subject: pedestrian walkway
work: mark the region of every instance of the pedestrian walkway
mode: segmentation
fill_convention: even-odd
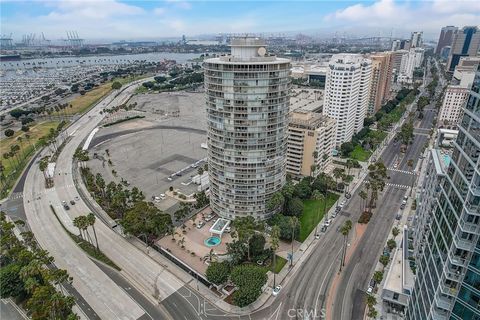
[[[398,184],[387,183],[384,185],[391,187],[399,189],[403,189],[407,190],[411,187],[410,186]]]
[[[21,192],[15,192],[11,194],[8,198],[9,200],[13,200],[23,198],[23,193]]]
[[[393,168],[387,168],[387,170],[392,171],[398,172],[400,173],[413,175],[417,175],[417,173],[409,171],[402,170]]]

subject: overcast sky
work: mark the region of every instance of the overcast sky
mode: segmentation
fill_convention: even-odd
[[[462,26],[480,24],[480,1],[466,0],[395,1],[391,0],[369,1],[248,1],[184,1],[178,0],[156,1],[84,0],[46,0],[18,1],[0,0],[1,10],[1,34],[13,34],[14,39],[20,39],[23,34],[43,32],[47,38],[54,40],[66,37],[66,30],[76,30],[80,37],[87,39],[157,39],[165,37],[178,37],[184,34],[190,37],[201,34],[232,33],[255,33],[306,32],[313,35],[326,36],[345,33],[360,35],[405,36],[412,31],[424,31],[426,38],[437,39],[441,26],[450,25]]]

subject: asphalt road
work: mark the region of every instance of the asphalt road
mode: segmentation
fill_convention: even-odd
[[[400,187],[388,186],[378,202],[366,231],[359,244],[345,268],[333,299],[332,319],[338,320],[363,319],[365,307],[365,292],[392,226],[394,218],[398,210],[402,197],[406,194],[406,190]],[[395,182],[401,185],[410,186],[415,176],[398,170],[409,171],[407,164],[409,159],[414,160],[414,169],[420,160],[423,147],[429,138],[425,133],[415,134],[413,143],[408,147],[404,156],[398,156],[398,146],[392,141],[382,155],[382,159],[388,168],[397,161],[397,170],[388,170],[390,176],[389,183]],[[415,132],[428,132],[432,127],[436,112],[433,105],[425,107],[425,116],[415,124]],[[354,197],[350,203],[354,207],[359,205],[358,198]]]

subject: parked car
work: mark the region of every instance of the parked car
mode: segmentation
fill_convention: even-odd
[[[405,205],[406,206],[403,202],[400,206],[401,211],[402,210],[405,209]]]
[[[230,233],[231,231],[231,227],[226,227],[225,231],[226,233]]]
[[[325,225],[323,225],[320,230],[323,234],[324,233],[327,231],[327,226]]]
[[[205,224],[205,222],[201,221],[198,223],[197,224],[197,229],[201,229]]]
[[[81,199],[77,196],[75,196],[74,200],[77,201],[79,201]]]
[[[66,204],[63,206],[65,210],[69,210],[71,208]]]
[[[213,219],[213,216],[211,214],[208,214],[207,216],[206,214],[205,221],[208,222]]]
[[[75,205],[75,201],[73,200],[71,200],[70,203],[71,205]]]
[[[328,227],[331,223],[333,221],[331,219],[327,219],[324,224],[324,226]]]
[[[272,294],[273,296],[277,296],[281,290],[282,288],[282,286],[280,285],[278,285],[273,289]]]
[[[62,201],[62,205],[64,206],[68,204],[67,203],[64,199],[64,201]]]
[[[401,214],[397,214],[395,218],[397,220],[401,220],[402,215]]]

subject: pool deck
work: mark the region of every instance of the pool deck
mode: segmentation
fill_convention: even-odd
[[[208,231],[218,217],[214,217],[213,219],[206,223],[203,227],[199,229],[194,226],[191,219],[185,222],[185,234],[180,226],[176,228],[175,241],[173,241],[171,235],[166,236],[158,241],[157,244],[164,248],[169,250],[175,256],[194,269],[198,272],[205,274],[208,265],[204,262],[204,258],[209,256],[211,249],[216,254],[224,254],[227,252],[226,243],[232,242],[232,238],[229,233],[224,233],[222,237],[221,242],[218,246],[209,247],[204,244],[204,241],[211,236],[217,236]],[[202,213],[205,215],[210,212],[209,207],[196,215],[195,219],[195,223],[202,221]],[[184,238],[184,248],[181,248],[181,239]]]

